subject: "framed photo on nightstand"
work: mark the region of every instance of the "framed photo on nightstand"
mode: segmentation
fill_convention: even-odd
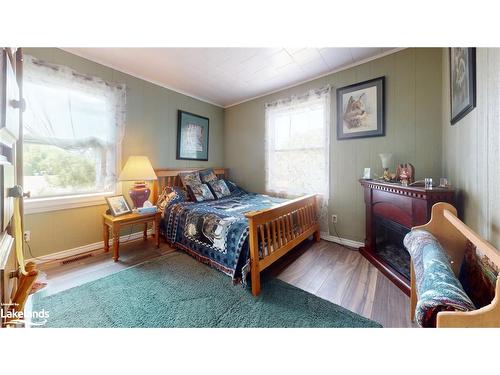
[[[110,213],[114,216],[118,216],[133,212],[129,205],[124,196],[122,195],[116,195],[118,196],[106,197],[106,200],[109,207]]]

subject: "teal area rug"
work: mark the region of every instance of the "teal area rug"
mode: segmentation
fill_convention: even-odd
[[[249,290],[239,285],[232,285],[229,277],[197,261],[184,253],[175,252],[80,286],[49,296],[35,295],[33,302],[33,311],[44,309],[50,313],[46,327],[381,327],[377,323],[281,281],[277,279],[263,280],[261,295],[254,299]]]

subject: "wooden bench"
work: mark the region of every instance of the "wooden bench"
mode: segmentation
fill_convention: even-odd
[[[500,270],[500,253],[489,243],[472,230],[458,218],[456,209],[448,203],[439,202],[432,207],[431,219],[427,224],[411,228],[413,230],[418,229],[425,230],[434,235],[450,258],[451,267],[458,278],[468,241],[472,243],[480,255],[487,257],[490,263]],[[436,327],[500,327],[500,277],[497,277],[495,295],[490,304],[476,310],[467,312],[453,311],[442,311],[437,314]],[[415,272],[412,263],[411,273],[410,317],[413,322],[417,301],[417,296],[415,280]]]

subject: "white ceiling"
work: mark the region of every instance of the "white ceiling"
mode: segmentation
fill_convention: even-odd
[[[226,107],[291,86],[346,67],[392,52],[396,48],[63,48],[69,52],[190,96],[221,106]]]

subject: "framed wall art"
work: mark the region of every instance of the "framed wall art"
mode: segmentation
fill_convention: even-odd
[[[455,124],[475,108],[476,104],[476,48],[450,48],[449,53],[450,59],[449,63],[450,67],[450,99],[451,125]]]
[[[384,91],[385,77],[381,77],[347,86],[337,89],[337,139],[339,140],[379,136],[385,136],[384,111]]]
[[[191,113],[179,110],[178,115],[177,149],[177,160],[197,160],[208,161],[209,133],[209,120],[208,118]]]

